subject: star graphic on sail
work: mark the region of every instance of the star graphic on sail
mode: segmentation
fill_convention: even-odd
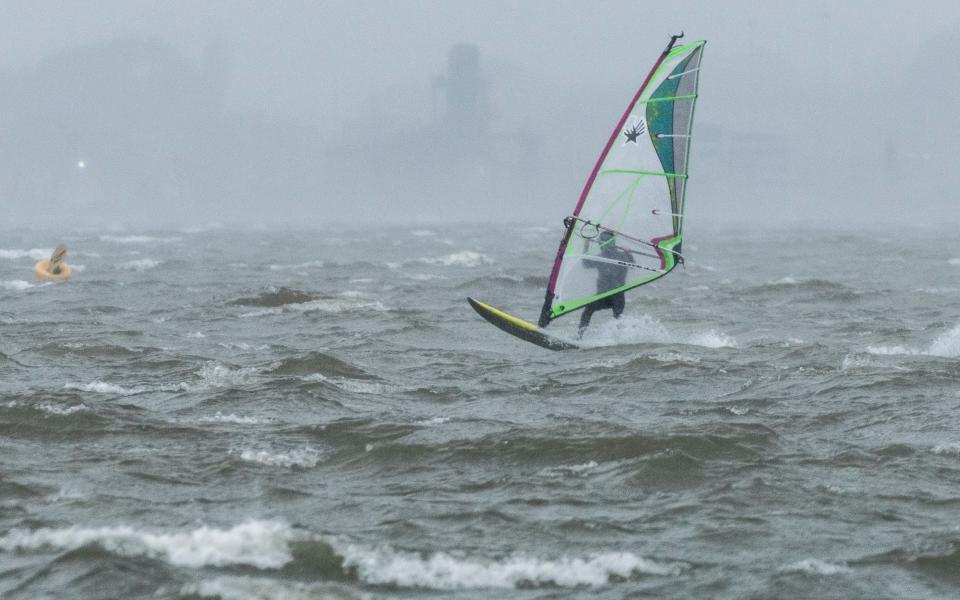
[[[637,121],[633,126],[623,131],[623,133],[627,139],[623,144],[630,143],[638,144],[637,138],[645,132],[645,126],[643,121]]]

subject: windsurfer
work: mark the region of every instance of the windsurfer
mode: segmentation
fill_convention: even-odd
[[[600,252],[600,257],[607,260],[586,260],[583,265],[587,268],[594,268],[598,270],[597,281],[597,293],[602,293],[625,285],[628,267],[621,263],[635,261],[631,252],[615,245],[615,235],[609,231],[602,231],[599,236]],[[596,310],[612,309],[614,318],[619,318],[625,308],[625,299],[624,292],[620,292],[590,303],[584,308],[579,325],[579,338],[582,336]]]
[[[66,255],[66,250],[65,245],[61,243],[56,247],[48,261],[47,266],[47,270],[54,275],[58,275],[62,272]]]

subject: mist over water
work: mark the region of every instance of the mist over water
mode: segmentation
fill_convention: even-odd
[[[930,222],[954,217],[957,114],[948,100],[960,92],[957,72],[941,65],[960,50],[960,10],[950,2],[927,3],[922,11],[900,2],[713,3],[691,2],[643,6],[617,1],[590,8],[575,2],[490,2],[475,6],[431,2],[267,4],[215,1],[202,3],[101,2],[97,3],[7,2],[0,40],[0,184],[7,223],[184,226],[202,221],[229,224],[323,224],[365,221],[551,220],[569,211],[611,129],[670,34],[685,30],[689,39],[708,39],[690,172],[692,217],[731,222]]]

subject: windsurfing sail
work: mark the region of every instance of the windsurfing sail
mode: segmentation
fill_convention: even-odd
[[[665,275],[682,262],[683,221],[689,152],[701,61],[705,40],[674,47],[681,34],[672,37],[619,121],[590,175],[573,211],[564,221],[566,227],[550,276],[544,304],[538,324],[543,328],[553,319],[613,295],[653,281]]]

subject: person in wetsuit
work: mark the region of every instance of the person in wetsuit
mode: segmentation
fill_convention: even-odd
[[[608,260],[586,260],[582,263],[587,268],[597,269],[597,294],[625,285],[628,267],[620,263],[634,263],[634,258],[632,253],[615,245],[615,235],[608,231],[602,231],[599,236],[599,242],[601,251],[599,256]],[[619,318],[625,308],[625,299],[624,292],[619,292],[589,304],[584,308],[579,325],[579,336],[582,336],[596,310],[611,309],[615,318]]]

